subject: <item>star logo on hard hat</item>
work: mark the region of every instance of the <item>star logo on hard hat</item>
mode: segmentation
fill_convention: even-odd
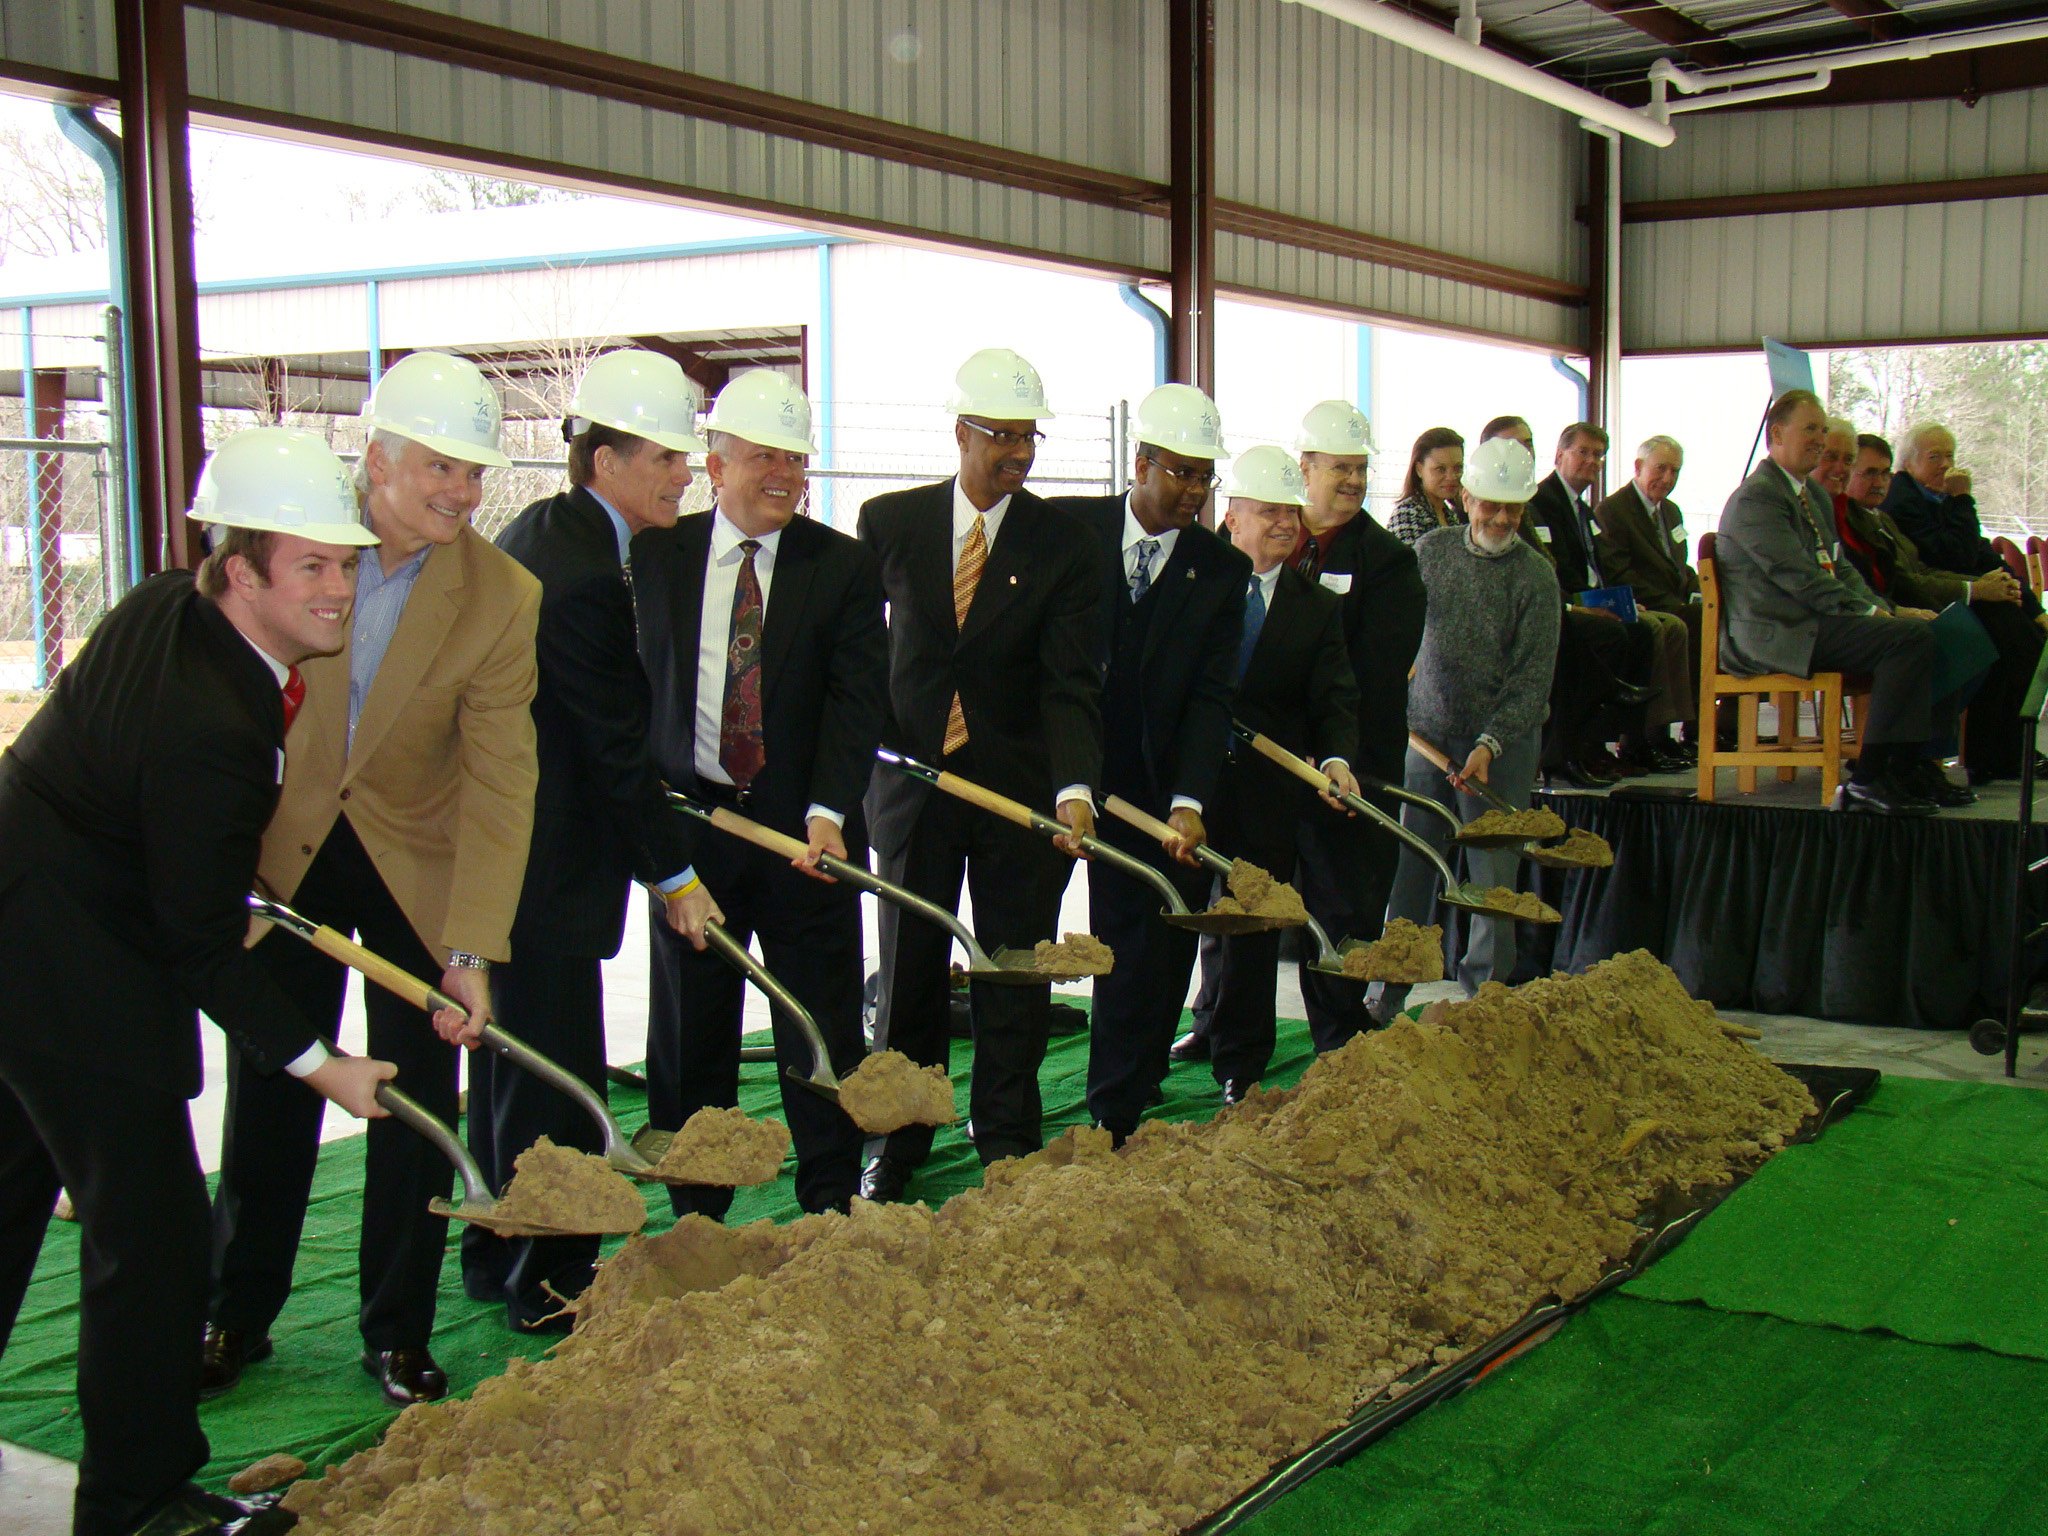
[[[794,402],[785,402],[780,411],[780,421],[784,427],[793,432],[798,428],[798,411]]]
[[[478,401],[475,418],[475,429],[480,434],[489,432],[494,425],[495,414],[492,401],[486,396]]]
[[[1019,399],[1029,398],[1032,392],[1032,380],[1028,373],[1020,371],[1013,376],[1013,391]]]

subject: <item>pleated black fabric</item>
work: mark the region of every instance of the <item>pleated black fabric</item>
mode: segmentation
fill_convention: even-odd
[[[1522,979],[1557,969],[1579,971],[1614,954],[1644,948],[1666,960],[1693,994],[1724,1006],[1880,1025],[1956,1030],[2002,1010],[2012,968],[2008,953],[2018,829],[2013,822],[1951,818],[1907,820],[1781,808],[1540,794],[1535,802],[1608,839],[1617,859],[1608,870],[1552,871],[1523,866],[1535,887],[1564,917],[1554,930],[1521,924]],[[2031,980],[2048,956],[2038,945],[2019,972]],[[2048,831],[2035,828],[2029,858],[2048,855]]]

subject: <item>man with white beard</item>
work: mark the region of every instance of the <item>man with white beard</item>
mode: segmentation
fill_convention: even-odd
[[[1435,797],[1467,822],[1488,808],[1466,784],[1485,784],[1511,805],[1526,809],[1539,758],[1561,618],[1556,579],[1541,553],[1518,535],[1524,508],[1536,489],[1532,455],[1514,438],[1497,437],[1481,443],[1467,462],[1462,484],[1467,526],[1436,529],[1415,547],[1428,601],[1423,638],[1408,692],[1409,728],[1460,765],[1451,782],[1413,748],[1405,759],[1407,789]],[[1514,922],[1475,915],[1456,976],[1469,997],[1487,980],[1507,980],[1515,964]],[[1403,847],[1387,915],[1427,924],[1435,907],[1438,875],[1414,850]],[[1471,880],[1482,887],[1514,884],[1516,852],[1466,849]],[[1448,838],[1442,819],[1407,805],[1403,825],[1440,848]],[[1389,1018],[1405,1003],[1407,987],[1389,984],[1381,991],[1381,1016]]]

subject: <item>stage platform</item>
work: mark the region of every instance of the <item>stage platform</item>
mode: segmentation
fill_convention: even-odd
[[[1957,1030],[2001,1011],[2013,969],[2008,950],[2017,843],[2018,785],[2011,781],[1985,786],[1976,805],[1912,819],[1834,812],[1821,806],[1817,772],[1803,769],[1790,785],[1765,772],[1756,795],[1736,794],[1733,772],[1721,773],[1720,798],[1712,803],[1560,789],[1538,792],[1536,802],[1613,843],[1617,862],[1607,871],[1537,871],[1536,887],[1565,919],[1551,931],[1524,925],[1520,977],[1585,967],[1618,952],[1646,948],[1670,964],[1693,994],[1723,1006],[1875,1025]],[[1625,781],[1629,787],[1691,791],[1697,776],[1685,773]],[[2023,984],[2037,975],[2046,956],[2035,952],[2018,968]],[[2028,858],[2048,857],[2048,831],[2032,832]]]

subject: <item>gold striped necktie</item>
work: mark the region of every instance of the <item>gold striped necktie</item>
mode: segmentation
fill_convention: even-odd
[[[962,626],[971,606],[987,557],[984,516],[977,512],[964,542],[954,579],[953,592],[956,629]],[[944,738],[943,753],[950,755],[966,745],[968,734],[960,697],[957,690],[950,707]]]

